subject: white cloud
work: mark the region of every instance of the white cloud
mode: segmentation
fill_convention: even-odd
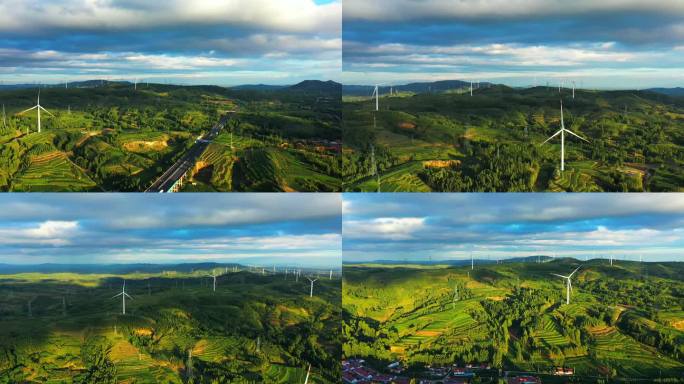
[[[286,1],[258,0],[245,1],[237,0],[178,0],[156,1],[138,0],[116,1],[70,0],[43,1],[39,0],[5,0],[0,3],[0,31],[22,31],[30,33],[55,29],[104,30],[115,30],[146,29],[171,26],[186,27],[209,25],[224,25],[292,32],[340,32],[341,26],[342,4],[338,2],[318,6],[311,0],[290,0]]]
[[[70,244],[72,238],[78,234],[79,226],[78,221],[55,221],[47,220],[32,227],[22,228],[0,228],[0,245],[21,245],[34,246],[38,245],[53,246],[64,246]]]
[[[500,19],[523,18],[533,16],[556,16],[584,14],[590,14],[600,12],[622,12],[626,11],[641,12],[657,12],[670,15],[677,14],[684,14],[684,2],[673,0],[654,0],[645,2],[641,0],[575,0],[570,2],[562,0],[463,0],[459,1],[447,0],[378,0],[374,1],[358,0],[344,0],[344,19],[350,19],[384,21],[404,21],[430,18],[439,19],[466,20],[479,18],[492,19]]]
[[[425,228],[425,224],[426,218],[414,217],[399,218],[391,217],[384,217],[367,220],[349,220],[343,222],[343,236],[356,239],[361,238],[372,238],[396,240],[405,240],[413,238],[414,233]]]

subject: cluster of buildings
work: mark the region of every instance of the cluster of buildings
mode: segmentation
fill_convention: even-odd
[[[342,362],[342,379],[345,384],[410,384],[410,379],[405,377],[399,376],[395,374],[384,374],[378,372],[372,368],[365,366],[365,361],[361,359],[350,359]],[[397,365],[391,371],[396,372]]]
[[[348,384],[409,384],[411,380],[407,377],[401,375],[404,369],[398,361],[387,366],[387,370],[391,374],[381,373],[372,368],[365,365],[365,361],[361,359],[351,359],[343,361],[342,365],[343,369],[342,375],[343,383]],[[418,384],[471,384],[476,376],[475,369],[491,369],[486,365],[479,366],[471,365],[461,367],[455,366],[437,367],[427,367],[425,373],[420,376],[431,377],[428,379],[419,379]]]

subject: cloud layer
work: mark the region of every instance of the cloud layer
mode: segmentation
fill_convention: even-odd
[[[30,1],[4,0],[0,2],[0,79],[12,82],[58,82],[107,77],[133,79],[166,80],[178,83],[209,83],[222,85],[241,84],[248,82],[291,83],[305,79],[339,79],[341,67],[341,27],[342,7],[340,1],[291,0],[286,2],[269,0],[240,1],[236,0],[163,1],[119,0],[92,1],[84,0]]]
[[[234,261],[247,262],[251,259],[270,260],[279,264],[306,263],[329,266],[339,265],[341,255],[340,196],[333,194],[310,195],[302,194],[215,194],[210,198],[202,194],[182,194],[162,197],[140,194],[67,194],[63,195],[33,194],[31,196],[7,195],[1,198],[3,209],[0,213],[0,263],[34,264],[39,263],[178,263],[204,261]]]
[[[424,0],[383,0],[372,2],[349,0],[344,3],[344,83],[392,82],[399,83],[416,80],[465,79],[496,81],[519,86],[559,82],[563,78],[570,78],[588,87],[613,88],[637,88],[682,85],[684,80],[681,69],[684,56],[681,42],[684,38],[684,3],[672,0],[659,0],[648,2],[629,0],[587,1],[533,0]]]
[[[470,258],[471,251],[478,257],[506,258],[541,254],[580,257],[604,257],[611,253],[618,258],[684,261],[684,196],[660,194],[590,194],[568,195],[540,194],[401,194],[380,196],[347,194],[343,199],[343,257],[345,261],[393,260],[462,259]]]

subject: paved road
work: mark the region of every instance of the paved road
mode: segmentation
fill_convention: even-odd
[[[178,180],[190,170],[194,166],[196,161],[206,149],[212,140],[216,138],[220,132],[225,126],[228,120],[232,117],[232,112],[221,117],[218,123],[215,124],[209,132],[196,141],[190,149],[175,163],[156,180],[145,192],[157,193],[168,192]]]

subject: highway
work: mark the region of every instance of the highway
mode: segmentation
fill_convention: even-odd
[[[196,161],[206,149],[213,139],[215,139],[231,117],[233,113],[230,113],[222,116],[209,132],[197,140],[189,150],[157,179],[145,192],[152,193],[156,193],[169,192],[178,180],[182,178],[190,169],[194,167]]]

